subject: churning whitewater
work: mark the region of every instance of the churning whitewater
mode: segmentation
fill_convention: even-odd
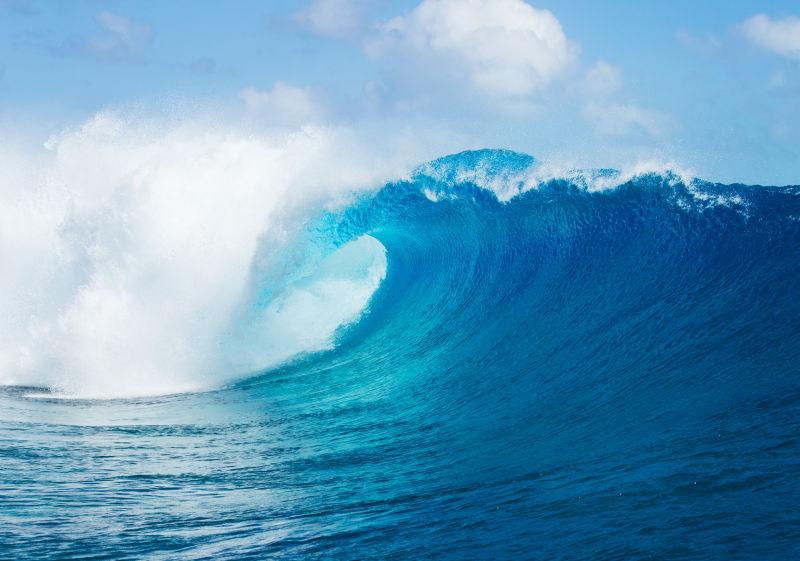
[[[7,173],[0,192],[1,249],[5,259],[1,290],[14,296],[0,302],[0,380],[1,384],[43,387],[63,396],[108,398],[166,394],[215,388],[237,377],[275,365],[298,353],[330,349],[336,328],[356,320],[385,272],[385,256],[373,243],[357,242],[358,250],[346,250],[313,278],[308,273],[330,252],[324,247],[300,247],[301,228],[322,208],[339,205],[358,188],[373,187],[398,172],[399,165],[367,166],[370,150],[348,130],[318,127],[268,134],[186,125],[166,125],[137,121],[109,111],[49,139],[42,153],[0,151],[0,162]]]
[[[0,348],[0,434],[5,466],[0,481],[0,546],[13,557],[81,557],[348,559],[680,558],[707,559],[791,558],[800,555],[800,486],[795,479],[800,459],[800,187],[720,186],[665,169],[559,171],[524,154],[500,150],[469,151],[434,160],[403,176],[398,165],[375,171],[337,151],[343,144],[311,130],[289,139],[291,151],[255,138],[170,136],[156,146],[131,140],[120,153],[113,122],[93,122],[79,133],[51,141],[57,157],[33,192],[14,191],[2,201],[2,216],[19,224],[3,228],[4,292]],[[105,163],[88,177],[76,153],[97,154]]]

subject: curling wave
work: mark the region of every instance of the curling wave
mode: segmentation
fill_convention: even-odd
[[[105,402],[30,399],[28,388],[0,391],[0,441],[11,442],[0,484],[0,545],[33,558],[150,555],[155,558],[418,559],[710,559],[796,558],[800,552],[797,473],[800,448],[800,188],[710,184],[671,170],[555,170],[523,154],[494,150],[464,152],[433,161],[377,189],[350,190],[355,180],[292,207],[271,202],[297,188],[292,162],[267,169],[230,155],[271,148],[246,143],[210,152],[223,171],[174,169],[175,150],[154,165],[136,166],[101,199],[71,202],[73,210],[44,220],[45,200],[26,216],[39,237],[25,247],[37,261],[19,261],[5,308],[19,311],[3,329],[3,382],[25,371],[34,384],[79,396],[113,396],[203,388],[217,391]],[[287,180],[263,192],[264,173]],[[44,355],[55,370],[33,368]],[[314,140],[300,137],[305,159]]]
[[[118,397],[165,394],[213,388],[244,374],[280,363],[291,355],[330,348],[337,327],[356,320],[383,274],[383,252],[367,242],[358,242],[313,279],[309,269],[322,254],[297,255],[296,234],[318,209],[343,204],[339,200],[397,174],[393,167],[369,166],[354,157],[370,153],[348,130],[307,127],[298,131],[257,134],[190,124],[155,124],[103,112],[78,128],[50,138],[41,152],[0,152],[4,176],[0,188],[0,253],[3,263],[0,286],[0,384],[43,387],[69,397]],[[264,303],[265,294],[253,295],[254,284],[271,291],[283,283],[270,306]]]
[[[60,394],[85,397],[121,397],[209,389],[314,352],[332,349],[354,327],[390,269],[391,277],[374,303],[369,326],[388,324],[372,335],[419,345],[421,340],[467,340],[503,316],[501,333],[537,322],[536,330],[589,330],[594,318],[624,317],[626,324],[635,324],[676,295],[677,284],[692,279],[691,265],[709,257],[707,244],[721,235],[741,253],[743,244],[796,235],[797,190],[712,185],[672,171],[554,170],[523,154],[499,150],[464,152],[422,165],[407,179],[354,197],[352,186],[365,178],[351,175],[323,194],[308,187],[309,175],[293,172],[293,154],[303,153],[305,166],[330,164],[332,140],[306,132],[280,145],[234,136],[189,137],[186,131],[172,131],[153,146],[131,136],[125,124],[101,115],[73,135],[50,142],[56,161],[42,181],[43,187],[7,198],[5,216],[14,218],[3,245],[17,261],[6,274],[4,341],[0,348],[0,383],[44,387]],[[106,152],[97,167],[81,168],[80,154]],[[612,308],[588,310],[575,303],[582,295]],[[755,272],[735,283],[740,291],[764,278]],[[285,204],[299,180],[304,183],[303,199]],[[695,305],[712,306],[720,296],[711,290]],[[784,215],[765,223],[763,214],[778,207]],[[568,292],[576,310],[556,307]],[[704,273],[692,281],[707,287],[712,277]],[[635,272],[645,276],[635,283],[622,281]],[[580,279],[594,279],[594,286],[580,284]],[[614,286],[599,281],[617,277]],[[742,257],[732,255],[728,268]]]

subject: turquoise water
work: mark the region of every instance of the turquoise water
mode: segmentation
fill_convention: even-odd
[[[409,180],[392,183],[341,208],[322,211],[288,244],[275,251],[255,285],[252,308],[242,312],[243,326],[277,301],[294,310],[285,288],[379,279],[363,315],[337,329],[334,346],[206,390],[156,397],[95,400],[69,397],[52,388],[5,386],[0,393],[0,556],[17,559],[790,559],[800,556],[800,298],[800,189],[708,184],[667,173],[625,178],[610,170],[568,175],[525,187],[533,158],[509,152],[483,151],[455,155],[421,167]]]

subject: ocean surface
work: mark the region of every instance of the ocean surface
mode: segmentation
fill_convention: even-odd
[[[529,155],[484,149],[449,156],[421,166],[409,176],[318,209],[296,224],[272,234],[248,265],[247,297],[228,309],[226,327],[208,344],[225,375],[203,372],[201,384],[165,391],[157,367],[186,351],[179,341],[161,349],[146,327],[109,342],[107,333],[142,316],[163,342],[171,332],[188,333],[174,309],[200,310],[192,326],[219,320],[193,293],[223,294],[224,283],[202,284],[209,273],[165,291],[152,272],[138,276],[136,298],[121,300],[108,296],[119,260],[86,292],[86,279],[72,282],[83,291],[48,329],[18,328],[40,342],[19,356],[43,356],[41,372],[0,386],[0,559],[337,559],[787,560],[800,558],[800,187],[718,185],[663,170],[626,175],[610,169],[546,174]],[[87,235],[77,220],[66,239],[109,240],[99,225]],[[127,320],[95,324],[125,301]],[[140,359],[156,373],[140,378],[128,371]],[[113,220],[131,219],[133,233],[144,211],[112,215]],[[86,338],[38,337],[42,332],[77,333]],[[108,259],[110,242],[84,260]],[[137,312],[147,300],[160,302],[155,313]],[[205,336],[185,339],[202,349]],[[22,299],[22,288],[4,300]]]

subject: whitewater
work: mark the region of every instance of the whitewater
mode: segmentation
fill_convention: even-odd
[[[266,133],[182,124],[163,126],[104,111],[82,125],[53,134],[37,151],[0,149],[0,460],[0,551],[14,559],[639,559],[788,559],[800,555],[800,459],[800,186],[726,185],[705,181],[673,164],[640,163],[627,169],[578,169],[507,150],[479,149],[442,156],[423,146],[386,151],[348,128],[312,126]]]
[[[348,130],[314,127],[266,134],[180,124],[164,126],[106,111],[78,127],[50,137],[41,153],[3,154],[9,174],[3,184],[2,207],[3,292],[14,296],[3,300],[0,353],[0,384],[42,386],[72,397],[115,397],[164,394],[217,387],[227,379],[274,365],[298,353],[329,348],[336,328],[357,318],[383,274],[385,256],[378,252],[364,263],[355,262],[284,291],[245,326],[245,317],[270,288],[262,286],[271,275],[276,283],[296,281],[312,263],[286,262],[282,272],[276,270],[281,259],[293,259],[290,246],[314,210],[342,203],[354,190],[378,184],[401,171],[397,165],[371,168],[352,158],[369,156],[369,149]],[[253,338],[252,347],[242,347],[244,338]]]

